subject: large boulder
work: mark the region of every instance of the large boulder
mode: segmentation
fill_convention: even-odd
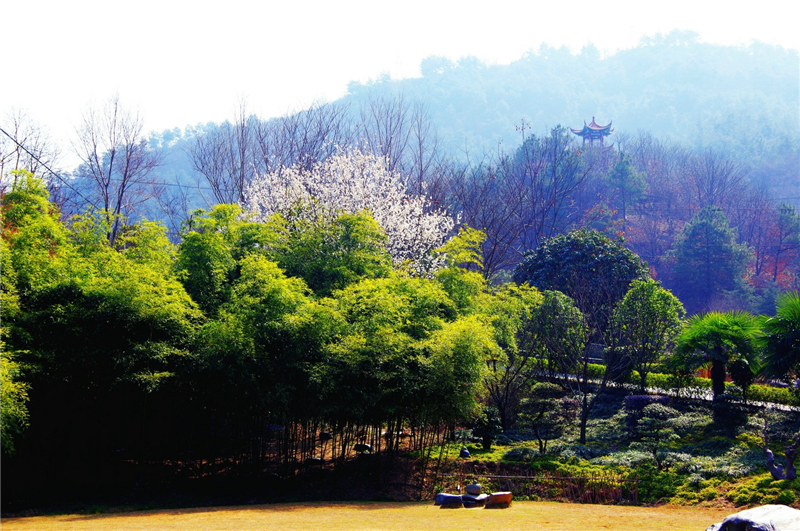
[[[512,492],[494,492],[486,499],[485,504],[485,508],[507,508],[511,505],[512,501]]]
[[[466,493],[470,495],[477,496],[481,494],[481,485],[476,483],[477,484],[470,484],[465,487]]]
[[[800,531],[800,511],[783,505],[764,505],[733,514],[724,519],[721,523],[710,526],[706,531]]]
[[[440,508],[446,509],[453,508],[462,508],[463,504],[461,495],[440,493],[436,497],[435,504],[440,505]]]
[[[473,494],[465,494],[461,496],[462,502],[465,508],[469,508],[484,507],[486,501],[490,496],[487,494],[471,495]]]

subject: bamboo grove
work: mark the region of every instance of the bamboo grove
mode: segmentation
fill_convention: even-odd
[[[495,297],[479,275],[460,266],[477,259],[478,232],[465,229],[437,252],[446,264],[428,276],[412,275],[388,256],[384,232],[365,211],[312,222],[275,215],[261,223],[250,222],[236,205],[219,205],[208,211],[198,211],[186,225],[180,245],[170,244],[162,225],[146,222],[123,226],[111,245],[107,217],[89,212],[62,222],[40,179],[20,171],[3,197],[2,293],[4,394],[3,409],[4,480],[19,493],[47,490],[43,485],[131,489],[147,463],[171,463],[178,469],[200,474],[224,466],[246,465],[285,477],[315,458],[340,462],[357,448],[391,457],[401,445],[422,450],[437,442],[447,427],[474,414],[488,360],[504,356],[491,316],[483,311]],[[530,297],[536,290],[508,287],[503,296]],[[139,466],[133,477],[124,477],[125,463]]]

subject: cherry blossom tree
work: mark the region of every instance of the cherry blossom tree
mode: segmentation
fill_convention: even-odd
[[[348,150],[340,149],[326,160],[317,162],[309,170],[297,165],[257,176],[246,190],[243,207],[251,212],[256,221],[266,221],[273,213],[281,213],[284,217],[311,220],[331,220],[343,212],[354,213],[368,211],[380,225],[388,238],[387,249],[396,265],[407,263],[412,271],[421,274],[431,271],[439,265],[429,252],[441,246],[454,229],[457,220],[447,212],[437,207],[424,196],[409,193],[406,177],[390,168],[386,158],[354,148]]]

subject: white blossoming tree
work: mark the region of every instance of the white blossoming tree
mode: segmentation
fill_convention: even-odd
[[[300,218],[311,221],[330,221],[343,212],[352,213],[368,211],[384,230],[387,237],[387,249],[396,265],[405,264],[418,273],[426,273],[440,265],[431,255],[431,251],[441,246],[453,230],[456,220],[441,208],[436,208],[424,197],[409,194],[404,177],[398,172],[390,171],[384,158],[356,149],[339,149],[334,155],[314,165],[310,170],[294,166],[256,177],[245,192],[244,208],[252,213],[256,221],[266,221],[272,214],[279,213],[290,220]]]

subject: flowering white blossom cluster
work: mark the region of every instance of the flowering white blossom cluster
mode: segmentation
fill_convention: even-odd
[[[411,196],[401,174],[389,170],[384,158],[357,149],[345,150],[339,149],[334,155],[316,164],[309,170],[294,166],[257,176],[246,190],[244,208],[253,214],[255,220],[263,222],[274,213],[280,213],[287,217],[300,216],[311,221],[322,219],[331,220],[343,212],[354,213],[368,210],[388,236],[387,249],[396,265],[409,260],[411,267],[419,272],[430,271],[432,265],[430,251],[442,245],[453,230],[456,221],[441,208],[433,208],[424,196]]]

